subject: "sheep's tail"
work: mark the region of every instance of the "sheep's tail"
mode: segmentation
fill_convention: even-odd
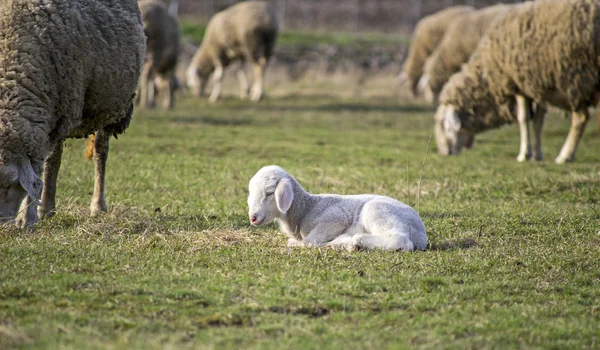
[[[89,136],[85,146],[84,154],[87,159],[90,160],[93,158],[94,152],[94,147],[96,136],[96,134],[94,133]]]

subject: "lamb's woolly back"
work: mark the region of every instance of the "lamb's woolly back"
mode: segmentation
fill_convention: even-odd
[[[454,21],[447,28],[446,34],[441,42],[431,56],[426,64],[424,72],[428,79],[429,88],[435,96],[439,95],[444,85],[454,73],[460,70],[461,66],[466,63],[477,47],[481,39],[487,30],[492,27],[496,20],[505,14],[516,5],[497,4],[479,10],[466,13],[461,16],[460,20]]]
[[[442,40],[449,25],[460,20],[461,16],[474,10],[472,6],[453,6],[422,18],[418,23],[413,34],[408,54],[403,66],[402,70],[407,79],[410,89],[416,94],[417,85],[422,74],[425,63],[427,59],[434,51]]]
[[[442,104],[455,106],[458,110],[464,125],[474,131],[484,130],[514,121],[514,95],[524,95],[539,103],[547,103],[569,110],[577,110],[592,105],[599,86],[599,55],[600,29],[599,2],[592,0],[540,0],[520,5],[501,18],[487,33],[467,64],[451,78],[442,91],[440,98]]]

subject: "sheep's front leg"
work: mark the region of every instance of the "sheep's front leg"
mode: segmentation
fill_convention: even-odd
[[[54,216],[56,206],[55,204],[56,188],[57,179],[61,163],[61,159],[63,151],[63,141],[59,141],[50,155],[45,161],[44,166],[44,177],[43,181],[44,183],[42,195],[41,205],[38,210],[38,214],[41,218]]]
[[[536,106],[536,110],[533,116],[533,128],[535,137],[534,142],[533,159],[537,161],[541,161],[543,159],[541,141],[542,136],[542,132],[546,110],[545,106],[539,105]]]
[[[557,159],[554,161],[558,164],[562,164],[566,162],[570,162],[575,160],[575,155],[578,144],[584,132],[586,124],[589,119],[589,113],[587,109],[580,111],[574,111],[572,114],[572,122],[570,131]]]
[[[237,72],[237,76],[240,87],[240,99],[244,100],[248,99],[248,95],[249,85],[247,77],[245,71],[245,63],[241,61],[239,70]]]
[[[109,137],[105,131],[101,130],[96,133],[96,137],[94,143],[94,150],[95,176],[94,190],[90,207],[92,217],[100,212],[107,212],[107,207],[105,199],[105,182],[106,164],[108,156],[109,146]]]
[[[257,62],[252,62],[252,66],[254,78],[253,86],[252,86],[250,94],[250,99],[253,101],[258,101],[261,99],[263,92],[263,81],[265,69],[267,61],[265,57],[260,57]]]
[[[518,112],[517,113],[517,118],[519,126],[520,134],[520,151],[516,161],[523,162],[531,157],[531,148],[529,138],[529,127],[528,123],[531,118],[530,107],[530,100],[523,96],[518,95],[516,96]]]
[[[217,65],[213,74],[213,85],[210,97],[209,98],[209,102],[213,103],[216,102],[220,95],[222,82],[223,72],[223,68],[221,65]]]
[[[139,98],[139,102],[141,106],[152,108],[154,101],[154,85],[152,77],[152,63],[149,59],[144,64],[142,72],[140,77]]]

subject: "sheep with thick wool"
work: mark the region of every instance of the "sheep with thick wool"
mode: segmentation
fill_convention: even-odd
[[[443,39],[429,58],[424,66],[425,88],[425,97],[430,102],[437,102],[441,91],[444,85],[454,73],[458,72],[463,64],[466,63],[472,54],[476,49],[481,39],[487,30],[494,24],[496,19],[500,18],[509,10],[517,5],[498,4],[474,11],[468,12],[461,16],[459,20],[452,22],[447,29]]]
[[[415,249],[426,249],[428,240],[423,222],[414,209],[390,197],[369,194],[357,195],[311,194],[305,191],[295,179],[278,166],[265,166],[258,171],[249,182],[249,194],[248,201],[250,221],[252,225],[259,226],[266,225],[277,219],[282,231],[289,236],[288,246],[309,246],[320,247],[325,246],[349,249],[371,249],[411,251]]]
[[[155,91],[163,99],[162,106],[167,109],[173,109],[175,102],[175,90],[177,86],[176,68],[180,51],[180,35],[179,24],[176,13],[170,13],[166,5],[160,0],[138,0],[147,41],[146,60],[144,64],[140,80],[138,101],[141,106],[152,108],[155,104]],[[174,5],[172,11],[176,11],[177,2],[173,1],[170,5]]]
[[[278,32],[278,23],[274,8],[268,2],[260,1],[244,1],[215,14],[208,23],[203,41],[193,58],[187,70],[186,82],[195,96],[202,96],[208,80],[212,73],[212,89],[209,101],[214,102],[219,98],[224,70],[232,61],[240,60],[242,63],[238,75],[241,90],[240,97],[244,99],[248,98],[248,81],[244,71],[244,62],[250,62],[253,73],[254,79],[249,98],[253,101],[257,101],[261,99],[263,92],[263,82],[266,66],[272,54]]]
[[[470,6],[453,6],[424,17],[418,22],[411,39],[411,43],[407,57],[403,63],[402,72],[398,77],[399,84],[408,84],[409,88],[415,97],[418,95],[418,89],[419,81],[423,74],[423,70],[427,60],[437,47],[444,37],[447,29],[452,23],[460,21],[463,15],[475,10]]]
[[[31,225],[38,219],[36,211],[41,192],[40,215],[50,215],[55,209],[56,181],[60,165],[64,139],[74,137],[83,138],[95,132],[94,151],[96,174],[91,209],[92,214],[107,210],[104,195],[104,182],[109,136],[122,133],[129,125],[135,92],[145,51],[145,38],[139,10],[136,0],[3,0],[0,4],[0,97],[0,221],[17,221],[20,226]],[[44,169],[44,183],[40,178]]]
[[[600,2],[593,0],[539,0],[522,4],[505,15],[488,31],[469,61],[443,88],[440,98],[441,103],[435,117],[436,123],[435,132],[438,148],[442,154],[457,154],[477,133],[515,121],[515,114],[521,130],[521,147],[518,160],[522,161],[532,156],[529,139],[528,124],[532,120],[535,138],[534,159],[541,159],[541,134],[544,116],[544,107],[537,108],[533,116],[529,107],[531,100],[539,106],[549,104],[572,112],[571,130],[555,162],[560,163],[574,160],[576,149],[589,118],[588,108],[598,103],[600,83]]]

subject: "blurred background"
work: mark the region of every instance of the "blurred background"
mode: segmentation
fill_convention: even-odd
[[[398,86],[394,77],[398,75],[406,55],[414,28],[421,18],[450,6],[469,5],[479,8],[502,2],[506,3],[523,2],[512,0],[499,1],[491,0],[270,0],[277,10],[281,31],[266,76],[266,92],[272,96],[286,96],[292,94],[330,94],[340,96],[395,96],[401,99],[412,99],[412,95],[404,88]],[[183,79],[185,67],[202,39],[206,22],[217,12],[238,2],[234,0],[179,0],[179,18],[184,42],[188,45],[181,56],[177,74]],[[237,94],[237,82],[232,71],[238,68],[234,63],[225,74],[223,92],[224,96]]]

